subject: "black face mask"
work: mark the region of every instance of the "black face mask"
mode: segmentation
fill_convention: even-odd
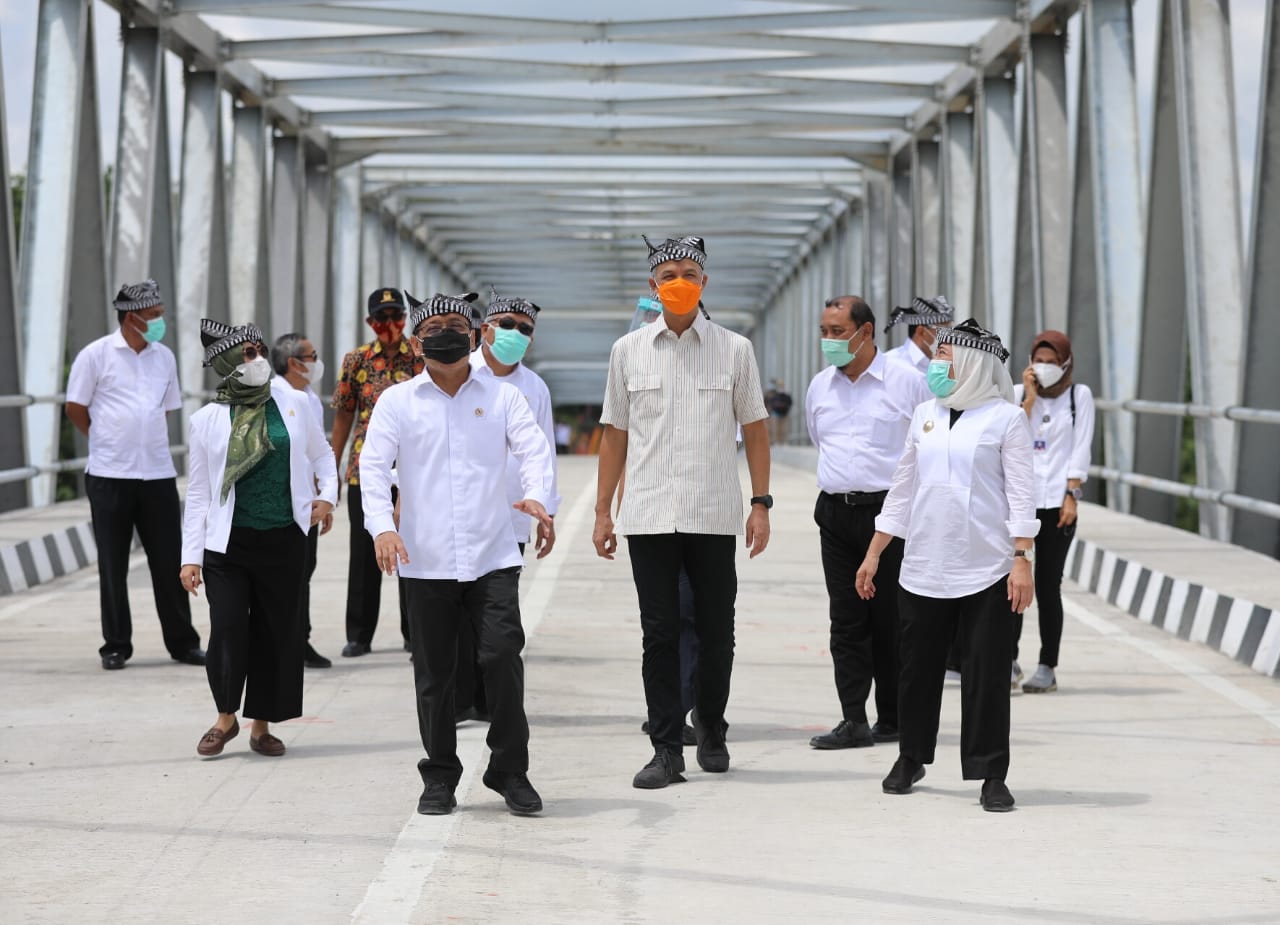
[[[445,330],[438,334],[420,338],[422,353],[425,358],[451,365],[467,357],[471,351],[471,334],[449,330]]]

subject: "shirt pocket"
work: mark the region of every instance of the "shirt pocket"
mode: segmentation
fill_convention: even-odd
[[[904,449],[910,420],[899,417],[877,417],[872,418],[870,441],[876,452],[884,458],[899,459]]]
[[[629,406],[628,416],[638,414],[644,417],[655,417],[661,412],[662,378],[657,374],[645,374],[628,377],[626,384]]]
[[[728,372],[702,373],[696,378],[697,394],[701,408],[705,411],[714,414],[725,414],[733,417],[732,388],[732,377]]]

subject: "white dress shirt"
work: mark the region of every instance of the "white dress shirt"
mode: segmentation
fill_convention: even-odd
[[[181,408],[181,397],[174,355],[161,343],[149,343],[142,351],[134,351],[119,330],[86,345],[74,359],[66,387],[66,401],[88,407],[90,415],[88,474],[109,478],[150,480],[175,478],[176,471],[170,451],[166,412]]]
[[[203,565],[203,554],[206,549],[221,553],[226,552],[235,508],[236,489],[233,484],[224,505],[220,499],[232,422],[228,404],[209,403],[192,415],[189,428],[189,475],[183,524],[183,564]],[[304,395],[289,387],[283,390],[273,389],[272,395],[289,434],[290,491],[295,523],[304,534],[310,532],[312,501],[323,500],[336,505],[338,485],[336,464],[323,430],[317,423]]]
[[[923,378],[905,364],[879,352],[854,382],[838,368],[831,365],[814,376],[805,396],[805,414],[810,438],[818,451],[817,480],[820,490],[831,493],[887,491],[905,445],[908,428],[917,405],[933,399]]]
[[[390,470],[397,462],[401,508],[399,533],[410,561],[399,566],[399,574],[405,578],[473,581],[493,571],[523,564],[512,533],[506,479],[508,451],[519,459],[523,498],[549,504],[554,482],[554,452],[520,391],[492,376],[471,374],[452,398],[437,386],[428,371],[383,391],[373,411],[361,456],[361,488],[366,530],[374,537],[396,529],[392,514]]]
[[[488,375],[517,389],[525,398],[536,420],[553,450],[553,480],[549,502],[545,506],[548,513],[553,516],[557,513],[561,499],[558,490],[558,467],[554,454],[555,435],[551,397],[545,382],[537,373],[520,362],[508,375],[498,377],[483,358],[487,346],[483,345],[469,356],[472,369],[482,375]],[[507,497],[511,505],[524,499],[519,460],[510,454],[507,461]],[[518,543],[526,543],[530,539],[533,517],[512,508],[511,515],[513,533]]]
[[[744,533],[742,489],[738,479],[736,428],[768,417],[751,342],[699,315],[681,337],[668,328],[663,317],[618,339],[611,351],[605,400],[600,422],[628,432],[625,485],[617,530],[622,535],[680,533],[735,535]]]
[[[1090,462],[1095,418],[1095,408],[1091,391],[1085,384],[1074,384],[1075,418],[1073,424],[1070,389],[1051,399],[1037,395],[1029,420],[1033,443],[1036,507],[1042,509],[1061,508],[1069,479],[1087,480]],[[1020,383],[1014,388],[1016,401],[1021,404],[1025,393],[1024,386]]]
[[[904,363],[912,367],[921,375],[926,375],[928,367],[932,359],[929,355],[925,354],[913,340],[908,339],[905,343],[888,351],[890,358]]]
[[[1017,406],[999,398],[964,411],[953,427],[949,426],[951,410],[936,400],[920,405],[912,418],[905,450],[875,526],[879,531],[906,538],[899,585],[914,594],[941,599],[955,599],[981,591],[1007,575],[1013,567],[1014,538],[1036,536],[1039,526],[1035,510],[1031,439],[1024,412]]]

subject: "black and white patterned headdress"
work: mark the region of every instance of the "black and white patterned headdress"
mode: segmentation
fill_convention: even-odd
[[[236,326],[232,326],[209,319],[202,319],[200,332],[202,344],[205,348],[204,366],[210,366],[214,357],[233,347],[249,342],[265,344],[265,336],[259,327],[252,323]]]
[[[430,317],[448,314],[460,314],[470,322],[474,318],[471,303],[478,299],[478,293],[466,292],[454,296],[437,293],[424,302],[420,303],[412,310],[409,326],[411,331],[415,331],[423,321]]]
[[[971,318],[955,326],[938,330],[938,345],[947,343],[979,350],[995,355],[1001,363],[1005,362],[1010,354],[997,335],[981,327],[975,319]]]
[[[661,264],[669,261],[686,259],[692,260],[704,269],[707,257],[705,241],[701,236],[685,236],[678,239],[669,238],[656,247],[642,233],[642,237],[649,249],[648,262],[651,271]]]
[[[162,304],[159,288],[155,280],[147,279],[139,283],[123,285],[113,301],[113,307],[118,312],[129,312],[142,310]]]
[[[495,315],[509,313],[521,313],[536,321],[541,308],[527,299],[517,297],[499,296],[495,287],[490,287],[489,303],[485,316],[485,320]]]
[[[892,327],[900,323],[911,325],[934,325],[951,323],[954,318],[954,309],[942,295],[931,298],[915,297],[910,307],[896,307],[883,331],[888,332]]]

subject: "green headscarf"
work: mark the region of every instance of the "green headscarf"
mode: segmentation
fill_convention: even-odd
[[[213,401],[233,407],[232,427],[228,445],[225,472],[221,488],[221,503],[225,504],[232,486],[255,467],[268,453],[274,450],[267,433],[266,404],[271,394],[270,382],[254,387],[244,385],[236,373],[236,364],[231,358],[240,354],[237,349],[231,348],[212,357],[210,365],[222,379]]]

